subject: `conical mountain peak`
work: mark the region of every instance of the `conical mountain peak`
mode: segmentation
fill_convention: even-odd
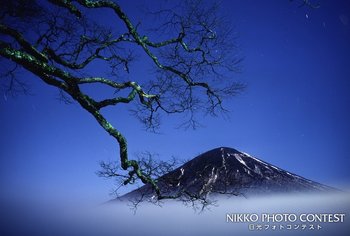
[[[165,190],[164,194],[175,194],[181,191],[185,191],[195,194],[209,194],[223,193],[227,192],[248,195],[253,195],[290,192],[330,191],[335,189],[304,178],[284,170],[233,148],[225,147],[218,147],[201,154],[174,170],[159,178],[158,182]],[[139,194],[152,196],[153,194],[151,186],[146,185],[125,195],[121,198],[137,197]]]

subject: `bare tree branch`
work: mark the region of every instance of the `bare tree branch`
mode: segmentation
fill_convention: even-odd
[[[144,153],[140,159],[129,159],[127,141],[123,134],[104,117],[101,109],[122,104],[134,104],[133,114],[138,118],[151,130],[155,130],[160,124],[160,114],[171,114],[182,113],[188,116],[187,124],[194,128],[199,126],[195,114],[199,112],[214,115],[219,111],[225,111],[222,101],[242,91],[244,85],[232,79],[232,72],[236,72],[241,59],[237,57],[232,32],[227,23],[218,15],[219,11],[218,4],[211,4],[197,0],[181,2],[178,9],[163,9],[153,14],[163,19],[159,30],[148,31],[140,28],[140,24],[134,24],[118,3],[107,0],[64,0],[32,1],[31,5],[22,0],[14,0],[0,11],[0,58],[15,64],[16,68],[8,68],[2,76],[11,78],[8,89],[13,89],[14,82],[25,90],[23,84],[14,76],[19,67],[31,73],[48,85],[58,88],[61,100],[68,103],[74,101],[94,117],[98,124],[115,139],[119,147],[120,164],[101,163],[102,170],[98,174],[103,177],[113,177],[119,179],[119,186],[139,182],[151,186],[155,202],[166,199],[180,199],[191,204],[197,201],[206,206],[209,202],[204,193],[198,194],[185,190],[178,191],[173,194],[165,194],[166,184],[160,184],[157,179],[174,168],[175,162],[156,161],[151,154]],[[135,57],[134,51],[140,52],[148,59],[154,71],[153,79],[143,78],[125,79],[133,68],[132,63]],[[114,95],[108,95],[99,100],[84,91],[81,87],[98,85],[115,91]],[[110,24],[102,25],[89,15],[95,8],[113,13]],[[96,75],[91,70],[95,62],[102,62],[104,66],[110,70],[111,75]],[[171,33],[156,38],[156,34],[163,30],[171,30]]]

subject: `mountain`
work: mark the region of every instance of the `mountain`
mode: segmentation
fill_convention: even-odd
[[[175,194],[181,190],[185,190],[194,194],[208,194],[212,195],[226,193],[248,196],[255,195],[276,193],[299,192],[321,192],[332,191],[336,189],[327,186],[307,179],[289,172],[242,152],[236,150],[232,148],[222,147],[208,151],[202,154],[189,161],[176,169],[164,175],[158,179],[158,183],[162,190],[162,194],[167,195]],[[149,185],[145,185],[137,189],[122,196],[121,199],[127,199],[136,198],[142,196],[152,197],[152,190]]]

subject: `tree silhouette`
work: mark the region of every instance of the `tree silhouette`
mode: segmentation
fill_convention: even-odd
[[[1,77],[7,93],[29,92],[25,82],[18,77],[20,73],[29,72],[48,85],[58,88],[62,99],[67,102],[75,102],[93,116],[101,127],[116,140],[120,151],[120,167],[117,173],[109,174],[120,179],[123,185],[133,184],[138,181],[151,185],[158,200],[177,197],[164,195],[157,183],[157,175],[149,171],[157,166],[162,168],[158,174],[171,169],[166,164],[129,158],[126,138],[117,128],[108,121],[102,113],[103,108],[125,104],[134,104],[132,113],[152,132],[158,128],[161,114],[171,114],[182,113],[187,114],[183,125],[194,128],[198,125],[195,115],[199,113],[215,115],[224,110],[223,100],[240,92],[244,86],[232,79],[232,73],[238,70],[240,59],[237,55],[230,23],[219,16],[219,5],[215,3],[208,3],[201,1],[185,1],[172,6],[154,11],[150,15],[156,19],[151,29],[142,29],[142,23],[135,24],[117,2],[106,0],[95,1],[89,0],[62,0],[36,1],[15,0],[4,3],[0,11],[0,43]],[[142,53],[148,58],[155,72],[149,75],[152,79],[139,78],[127,79],[131,70],[138,70],[131,65],[135,58],[135,52]],[[97,99],[91,94],[84,92],[83,86],[100,86],[106,90],[105,98]],[[99,22],[93,14],[97,10],[114,14],[110,22]],[[109,71],[98,75],[90,69],[99,62],[100,71]],[[108,172],[109,165],[105,163],[102,167]],[[112,88],[114,95],[110,97],[108,93]],[[200,196],[189,196],[195,199]]]

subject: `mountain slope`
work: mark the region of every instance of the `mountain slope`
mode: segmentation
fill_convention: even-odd
[[[208,194],[212,195],[219,194],[237,194],[250,195],[291,192],[320,191],[331,191],[335,189],[307,179],[279,168],[275,166],[232,148],[222,147],[206,152],[194,158],[178,168],[159,178],[159,185],[164,195],[168,195],[175,194],[181,190],[185,190],[194,194]],[[135,198],[141,195],[152,197],[152,190],[149,185],[145,185],[121,197],[123,199]]]

